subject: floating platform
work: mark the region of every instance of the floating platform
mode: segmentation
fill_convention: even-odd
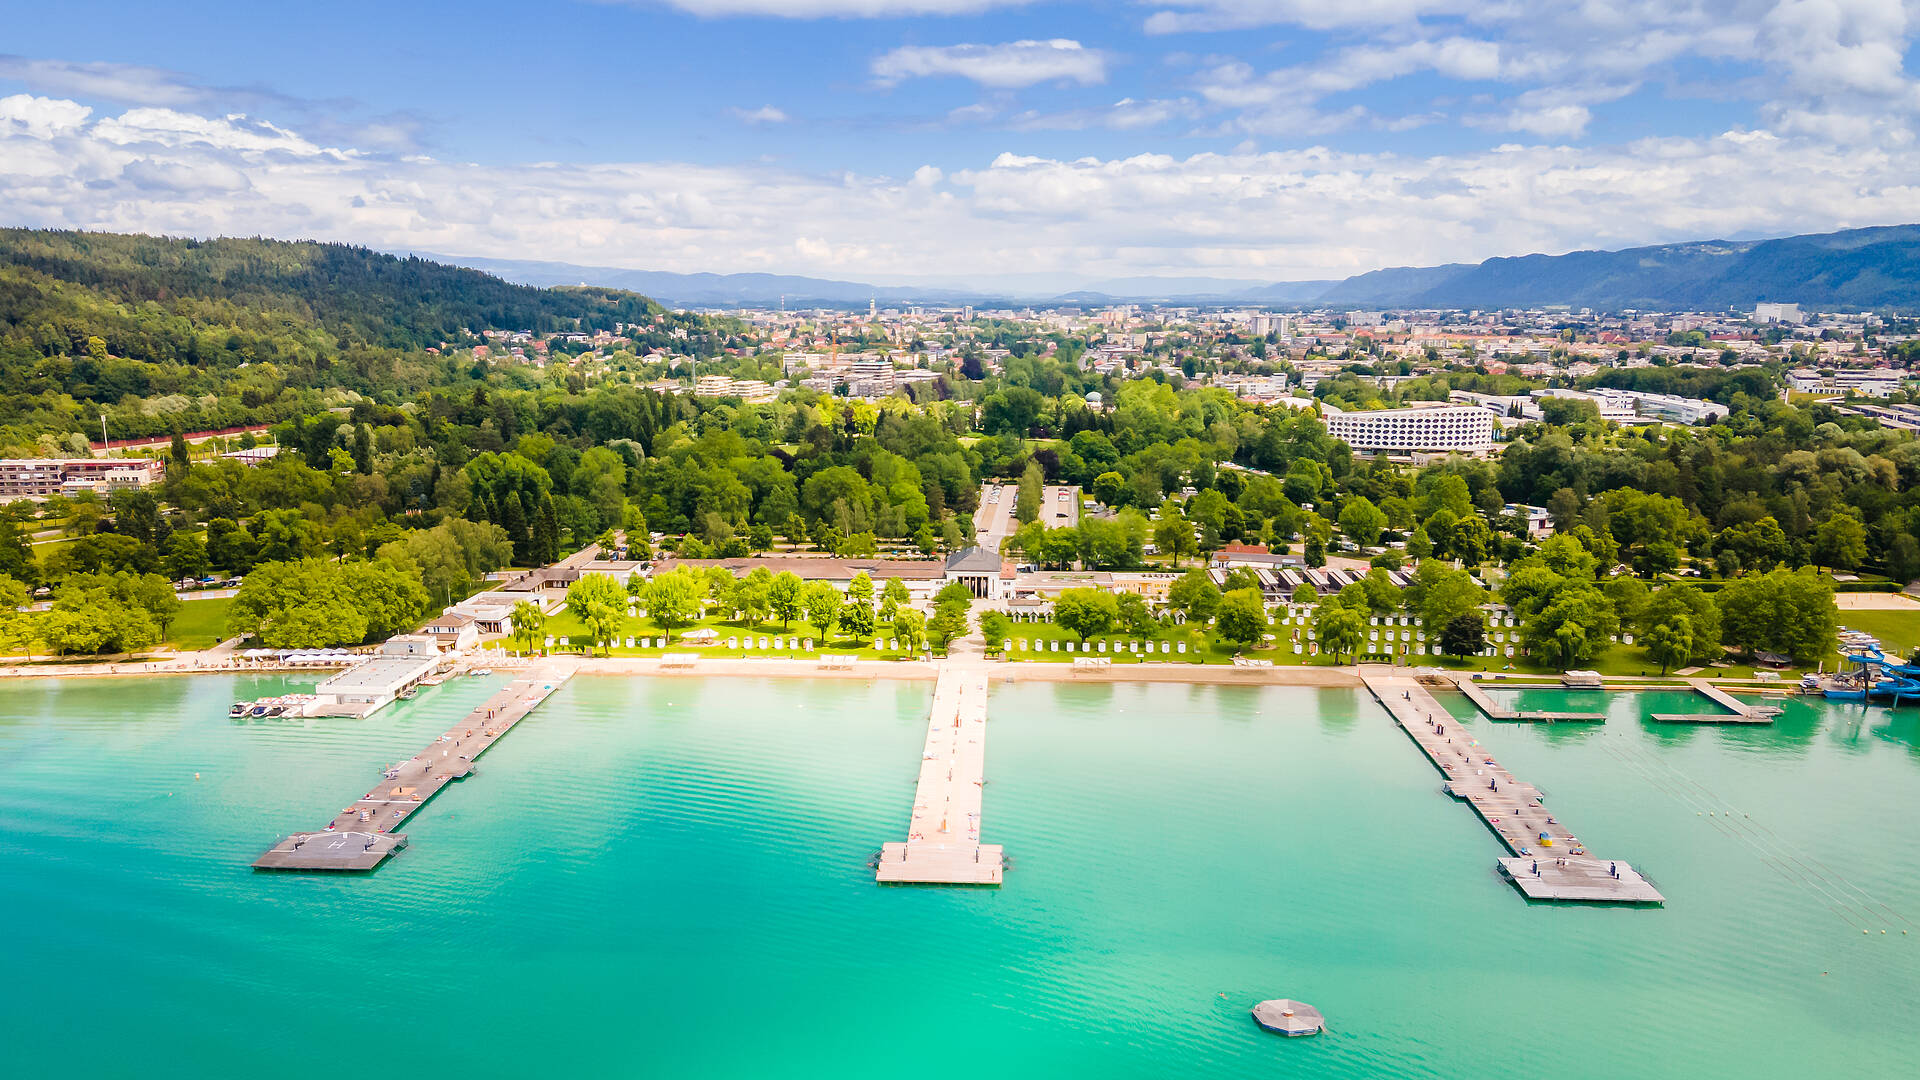
[[[984,673],[961,674],[944,665],[937,679],[906,842],[885,843],[875,870],[878,883],[997,885],[1002,883],[1003,857],[1001,846],[980,843],[988,681]]]
[[[1650,718],[1656,722],[1680,724],[1769,724],[1782,710],[1780,706],[1768,705],[1750,705],[1737,699],[1721,688],[1701,679],[1687,679],[1689,688],[1727,711],[1707,713],[1654,713]]]
[[[339,813],[328,828],[312,832],[295,833],[279,841],[252,864],[255,869],[301,871],[370,871],[407,845],[406,836],[392,831],[448,784],[473,772],[473,762],[572,675],[578,666],[570,660],[552,660],[530,667],[416,756],[387,769],[376,787]]]
[[[1665,898],[1625,861],[1594,857],[1568,828],[1546,810],[1542,793],[1500,767],[1488,750],[1458,724],[1411,673],[1403,669],[1362,667],[1360,679],[1446,778],[1446,792],[1467,803],[1512,854],[1498,862],[1502,873],[1531,899],[1661,904]],[[1509,864],[1525,866],[1524,876],[1511,871]],[[1540,863],[1540,875],[1533,874],[1534,862]]]
[[[1273,999],[1258,1003],[1252,1010],[1253,1019],[1264,1029],[1292,1037],[1316,1034],[1324,1030],[1324,1018],[1318,1010],[1304,1003],[1287,999]]]
[[[1538,858],[1509,857],[1498,860],[1502,873],[1529,898],[1538,900],[1661,903],[1665,898],[1628,864],[1588,857],[1575,857],[1562,862],[1560,856]]]
[[[1470,678],[1458,677],[1454,681],[1459,690],[1489,719],[1506,722],[1542,722],[1546,723],[1567,722],[1605,722],[1606,714],[1548,711],[1522,711],[1505,708],[1493,699],[1480,685]]]

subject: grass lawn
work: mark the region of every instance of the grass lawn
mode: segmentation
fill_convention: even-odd
[[[671,643],[663,646],[658,642],[664,631],[649,618],[627,617],[618,634],[622,642],[609,650],[612,656],[639,657],[658,656],[666,652],[692,652],[717,658],[766,656],[789,657],[802,652],[798,644],[779,649],[757,647],[758,637],[818,638],[815,626],[798,620],[785,629],[776,621],[755,624],[709,617],[674,630]],[[906,659],[914,655],[901,650],[874,650],[871,642],[840,636],[830,643],[816,640],[813,654],[853,655],[861,659]],[[557,639],[565,636],[570,642],[564,651],[584,651],[589,634],[580,620],[563,610],[549,616],[543,635],[556,638],[555,651],[563,651]],[[718,634],[718,644],[704,645],[681,640],[686,631],[709,627]],[[625,638],[652,637],[656,642],[651,648],[625,647]],[[754,647],[727,648],[728,638],[746,638],[752,634]],[[508,650],[519,649],[519,643],[509,638],[501,642]],[[887,638],[886,627],[877,627],[875,636]]]
[[[1909,656],[1920,650],[1920,606],[1913,610],[1881,609],[1842,610],[1839,614],[1838,626],[1871,634],[1880,639],[1883,649],[1890,654]]]
[[[171,625],[165,643],[179,650],[195,650],[209,648],[226,637],[225,629],[232,598],[219,598],[182,601],[181,609]]]

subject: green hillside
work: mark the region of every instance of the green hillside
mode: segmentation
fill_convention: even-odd
[[[664,310],[641,294],[602,288],[541,289],[511,284],[481,272],[337,244],[246,239],[202,241],[119,234],[0,229],[0,383],[0,444],[19,444],[41,434],[97,430],[100,412],[107,412],[114,437],[135,437],[280,420],[320,407],[328,389],[415,393],[440,379],[446,364],[425,351],[443,343],[468,344],[481,330],[611,330],[623,324],[651,324]],[[696,317],[668,316],[676,326],[696,325]]]

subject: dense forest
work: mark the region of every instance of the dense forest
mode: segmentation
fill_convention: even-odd
[[[433,385],[460,378],[463,365],[431,348],[476,343],[484,330],[596,332],[627,326],[638,347],[670,344],[691,352],[714,351],[709,322],[696,316],[672,315],[639,294],[596,288],[537,289],[509,284],[483,273],[341,245],[245,239],[200,241],[111,234],[0,229],[0,379],[9,390],[0,399],[0,446],[23,447],[49,434],[62,446],[79,432],[96,432],[103,412],[113,439],[271,422],[337,405],[356,394],[398,403]]]

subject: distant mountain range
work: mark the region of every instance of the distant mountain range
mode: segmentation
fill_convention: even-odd
[[[1569,307],[1599,310],[1747,310],[1757,301],[1796,302],[1814,308],[1920,310],[1920,225],[1896,225],[1765,240],[1688,242],[1618,250],[1492,258],[1481,263],[1380,269],[1342,280],[1276,282],[1204,277],[1135,277],[1093,282],[1076,291],[1049,295],[1022,291],[998,294],[974,288],[935,285],[891,286],[775,274],[683,274],[552,263],[433,255],[429,257],[493,273],[512,282],[540,286],[584,284],[634,290],[673,307],[787,306],[791,308],[924,304],[1099,306],[1130,301],[1234,306],[1476,309]]]

